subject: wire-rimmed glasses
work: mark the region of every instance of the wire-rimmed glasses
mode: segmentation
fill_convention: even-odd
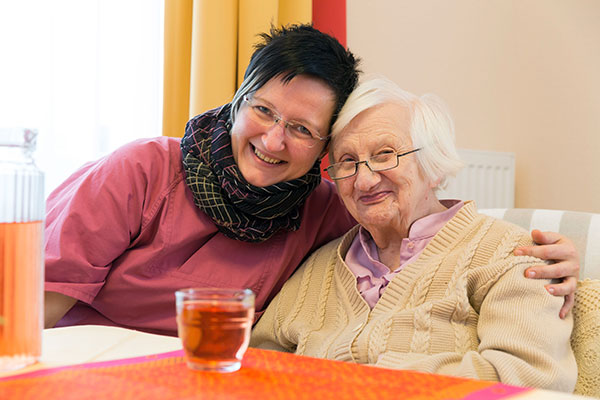
[[[332,180],[338,180],[348,178],[357,174],[359,164],[364,164],[373,172],[380,172],[396,168],[399,164],[399,158],[419,151],[422,148],[418,148],[402,153],[394,152],[378,154],[370,157],[366,160],[360,161],[343,161],[332,164],[325,169]]]
[[[296,121],[290,120],[285,120],[274,110],[257,98],[246,95],[242,98],[248,105],[250,110],[249,115],[254,121],[264,126],[269,128],[276,124],[283,123],[284,131],[291,139],[307,147],[312,147],[321,141],[326,141],[328,137],[322,137],[315,129],[311,129]]]

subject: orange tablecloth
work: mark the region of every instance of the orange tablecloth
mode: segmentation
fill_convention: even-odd
[[[479,399],[484,400],[499,399],[530,390],[496,383],[479,381],[408,371],[392,370],[255,349],[248,349],[240,371],[232,373],[221,373],[194,371],[187,368],[180,351],[126,359],[44,369],[22,374],[0,378],[0,399],[117,399],[122,400],[146,398],[259,399],[358,399],[362,400],[373,399]]]

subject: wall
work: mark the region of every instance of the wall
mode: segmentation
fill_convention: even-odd
[[[458,144],[461,148],[516,152],[516,207],[559,209],[600,212],[600,2],[595,0],[419,0],[347,0],[347,43],[349,48],[363,58],[363,70],[367,73],[382,73],[413,93],[420,94],[431,92],[438,94],[447,102],[455,118]]]

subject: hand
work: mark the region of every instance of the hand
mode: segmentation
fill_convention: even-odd
[[[74,306],[77,301],[77,299],[56,292],[44,291],[44,328],[53,328],[67,312]]]
[[[532,256],[546,260],[553,260],[555,264],[536,266],[529,268],[525,271],[525,276],[529,278],[546,279],[563,279],[559,284],[550,284],[546,286],[547,291],[556,296],[565,296],[565,301],[561,309],[559,314],[561,318],[565,318],[574,305],[574,294],[579,276],[579,255],[572,241],[566,237],[558,233],[552,232],[542,232],[536,229],[532,231],[532,238],[540,246],[529,246],[516,248],[514,255],[527,255]]]

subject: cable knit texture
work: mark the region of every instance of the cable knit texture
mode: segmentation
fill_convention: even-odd
[[[573,311],[574,315],[575,327],[571,339],[571,343],[576,357],[579,370],[575,392],[582,395],[600,397],[600,280],[595,280],[588,279],[579,282],[575,297],[575,305]]]
[[[407,369],[565,391],[573,391],[577,375],[577,366],[569,342],[573,324],[572,317],[562,320],[557,316],[564,299],[549,295],[543,286],[550,281],[523,278],[525,268],[543,262],[533,257],[518,257],[511,254],[516,246],[532,244],[529,233],[509,223],[478,214],[472,201],[468,203],[438,232],[417,260],[407,265],[390,283],[372,311],[357,289],[356,278],[342,260],[359,229],[355,228],[344,236],[325,245],[311,256],[284,286],[255,327],[251,340],[251,346],[290,352],[316,357],[368,364],[391,368]]]

